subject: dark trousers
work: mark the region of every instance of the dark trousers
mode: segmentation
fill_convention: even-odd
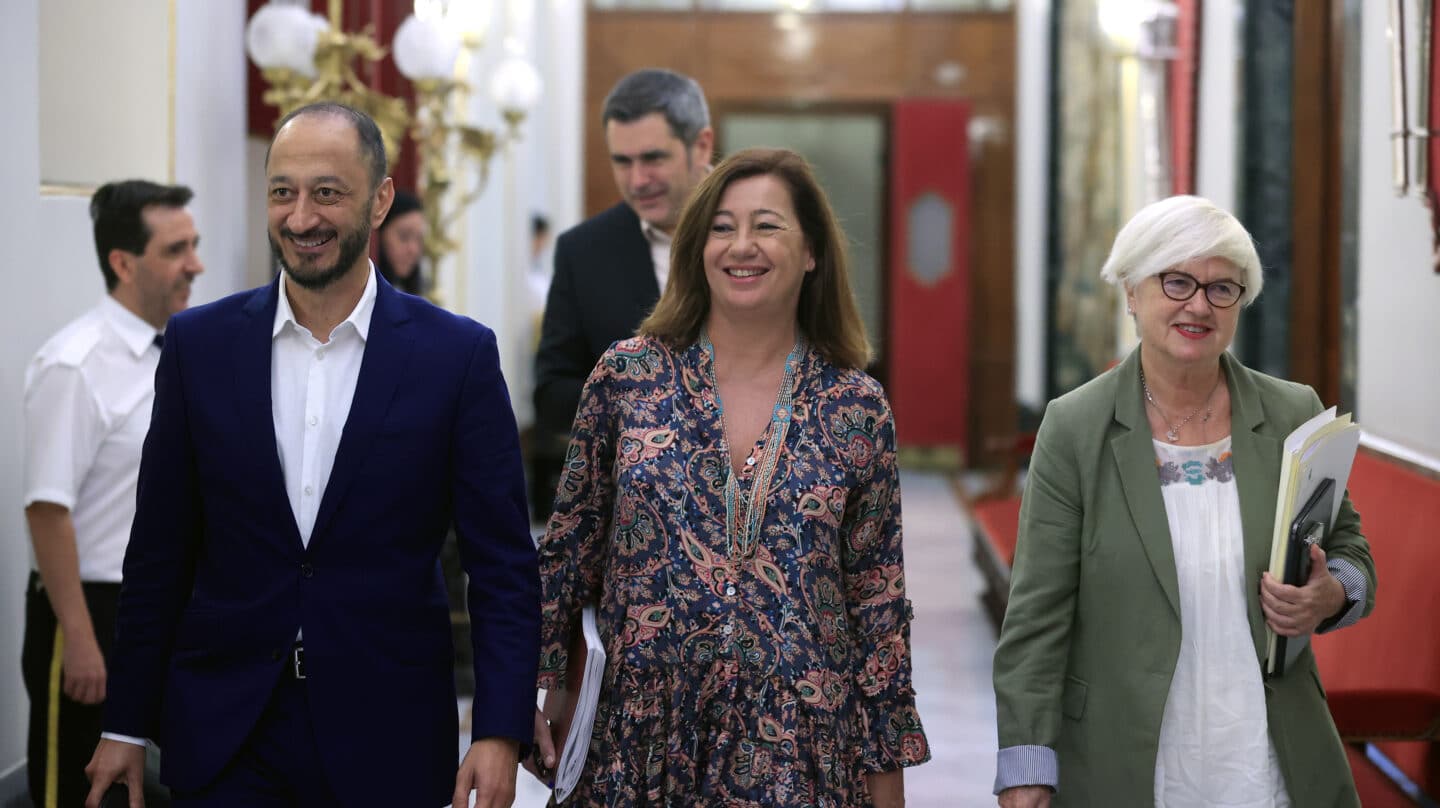
[[[82,805],[90,787],[84,770],[94,753],[101,731],[103,704],[87,705],[74,701],[63,693],[62,646],[57,643],[57,618],[37,574],[32,572],[26,594],[26,626],[21,659],[23,680],[31,703],[28,737],[28,780],[31,798],[36,808],[68,808]],[[101,653],[108,661],[115,631],[115,620],[120,584],[83,583],[83,590]]]
[[[319,754],[310,715],[305,680],[296,680],[287,671],[280,679],[261,717],[236,756],[222,771],[215,781],[200,792],[188,793],[172,790],[173,808],[326,808],[340,804],[328,783]],[[376,743],[403,742],[403,739],[375,738]],[[355,773],[359,776],[383,776],[383,773]]]

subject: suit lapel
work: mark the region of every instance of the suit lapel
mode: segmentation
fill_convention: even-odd
[[[247,445],[258,447],[260,485],[272,511],[283,514],[282,520],[286,529],[286,540],[298,549],[303,545],[285,487],[284,473],[281,465],[274,425],[271,366],[273,349],[273,329],[278,300],[278,283],[282,281],[278,278],[258,292],[241,308],[247,319],[233,344],[233,365],[237,387],[234,399],[237,405],[237,422],[239,434],[246,436]]]
[[[1244,545],[1245,586],[1249,621],[1257,656],[1263,663],[1266,639],[1264,618],[1259,601],[1259,582],[1261,574],[1269,564],[1282,447],[1280,439],[1259,433],[1258,428],[1264,421],[1264,412],[1250,372],[1228,354],[1222,355],[1222,366],[1227,376],[1231,397],[1232,460],[1240,503]]]
[[[1177,619],[1180,614],[1176,562],[1157,470],[1151,432],[1143,408],[1143,396],[1139,378],[1139,348],[1128,356],[1117,370],[1117,390],[1114,419],[1124,428],[1110,443],[1119,471],[1126,503],[1150,564]]]
[[[414,336],[406,326],[409,316],[399,296],[387,282],[377,274],[376,300],[354,395],[311,536],[310,549],[321,540],[368,454],[401,379],[412,350]]]

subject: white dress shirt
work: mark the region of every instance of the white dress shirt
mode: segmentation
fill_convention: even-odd
[[[100,303],[47,340],[27,366],[24,383],[24,506],[43,501],[69,509],[74,527],[81,581],[119,583],[125,550],[135,512],[136,489],[142,446],[150,424],[155,372],[161,351],[155,345],[156,330],[107,294]]]
[[[323,344],[295,320],[283,278],[280,282],[278,303],[272,332],[271,393],[275,435],[287,494],[303,542],[307,547],[354,396],[378,289],[372,264],[361,298],[349,316],[332,330]]]
[[[667,283],[670,267],[670,254],[673,238],[671,234],[665,233],[642,219],[641,224],[642,232],[649,246],[659,290],[663,293]]]

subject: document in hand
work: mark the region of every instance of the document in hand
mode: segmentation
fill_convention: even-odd
[[[572,643],[570,672],[567,676],[567,685],[574,693],[574,707],[556,771],[554,794],[555,804],[562,803],[578,784],[588,753],[604,671],[606,655],[598,630],[595,606],[586,606],[582,612],[583,647],[584,663],[577,664],[576,653],[582,650],[579,643]]]
[[[1303,570],[1308,577],[1308,569],[1302,559],[1290,559],[1291,550],[1308,553],[1307,535],[1317,541],[1327,537],[1340,508],[1359,441],[1360,430],[1348,414],[1337,416],[1333,407],[1308,420],[1287,437],[1283,446],[1269,571],[1274,579],[1294,586],[1303,586],[1306,578],[1298,576]],[[1308,642],[1308,637],[1281,638],[1267,627],[1266,678],[1284,674],[1287,661],[1292,663]],[[1313,512],[1317,505],[1311,501],[1327,479],[1332,481],[1333,494],[1326,502],[1326,513],[1306,513],[1307,504]],[[1323,535],[1308,535],[1318,523]],[[1291,575],[1296,580],[1287,580],[1287,567]],[[1296,541],[1291,542],[1298,526]]]

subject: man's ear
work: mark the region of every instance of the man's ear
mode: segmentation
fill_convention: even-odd
[[[372,229],[378,228],[380,224],[384,222],[393,203],[395,190],[392,178],[386,176],[375,191],[375,201],[373,205],[370,222]]]
[[[700,131],[691,147],[692,152],[691,157],[695,165],[711,166],[714,154],[714,134],[713,129],[707,126]]]
[[[121,283],[128,283],[133,280],[135,269],[135,262],[136,256],[122,249],[114,248],[107,255],[107,262]]]

